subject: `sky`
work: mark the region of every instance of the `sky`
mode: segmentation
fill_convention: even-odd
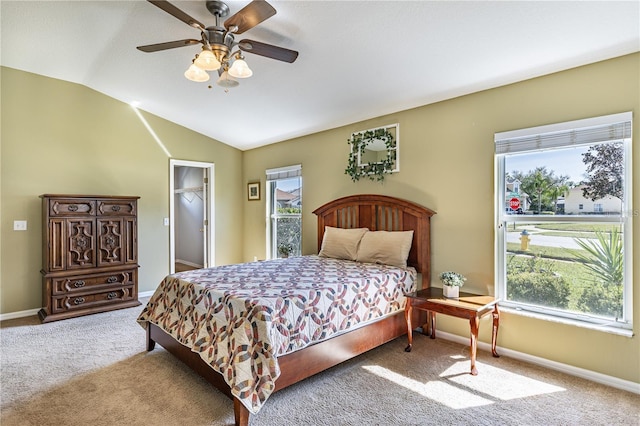
[[[505,166],[507,172],[511,173],[515,171],[526,173],[533,170],[537,167],[546,166],[548,171],[553,171],[556,176],[566,175],[570,176],[570,180],[577,184],[585,178],[586,170],[586,166],[582,161],[582,154],[588,150],[588,146],[583,146],[564,149],[557,149],[535,153],[528,152],[521,155],[510,155],[506,157]]]
[[[298,178],[291,178],[289,179],[284,179],[278,180],[278,184],[277,185],[278,189],[279,189],[286,192],[290,192],[299,188],[300,187],[300,183]]]

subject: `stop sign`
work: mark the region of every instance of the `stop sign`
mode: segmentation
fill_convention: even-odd
[[[519,199],[514,197],[509,200],[509,207],[513,210],[517,210],[520,206],[520,201]]]

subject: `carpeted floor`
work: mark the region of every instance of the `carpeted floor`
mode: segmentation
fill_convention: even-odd
[[[260,412],[252,417],[252,425],[505,425],[640,425],[640,396],[534,366],[504,357],[496,359],[486,352],[478,351],[478,377],[469,375],[468,348],[442,339],[432,340],[417,334],[411,354],[403,352],[407,342],[401,338],[273,395]],[[1,426],[26,425],[233,425],[232,402],[158,346],[150,353],[145,351],[145,332],[134,320],[142,308],[138,307],[40,325],[35,317],[2,322],[0,333]]]

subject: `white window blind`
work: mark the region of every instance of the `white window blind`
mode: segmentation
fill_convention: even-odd
[[[503,154],[543,150],[554,148],[631,139],[632,112],[623,113],[563,123],[499,133],[495,133],[495,146],[496,154]]]
[[[295,165],[291,166],[284,167],[271,169],[266,170],[266,176],[267,180],[272,180],[285,179],[289,178],[298,177],[302,175],[301,170],[301,165]]]

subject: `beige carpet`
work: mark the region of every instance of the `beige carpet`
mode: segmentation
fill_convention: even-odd
[[[479,354],[479,376],[469,376],[468,349],[462,345],[417,335],[412,353],[404,353],[406,341],[402,338],[273,395],[258,415],[252,416],[252,425],[528,425],[640,425],[640,396],[554,372],[504,357],[496,359],[481,350]],[[1,364],[1,425],[227,425],[233,423],[232,402],[158,346],[150,353],[145,352],[144,331],[135,321],[140,307],[40,325],[35,317],[3,322],[0,332]]]

